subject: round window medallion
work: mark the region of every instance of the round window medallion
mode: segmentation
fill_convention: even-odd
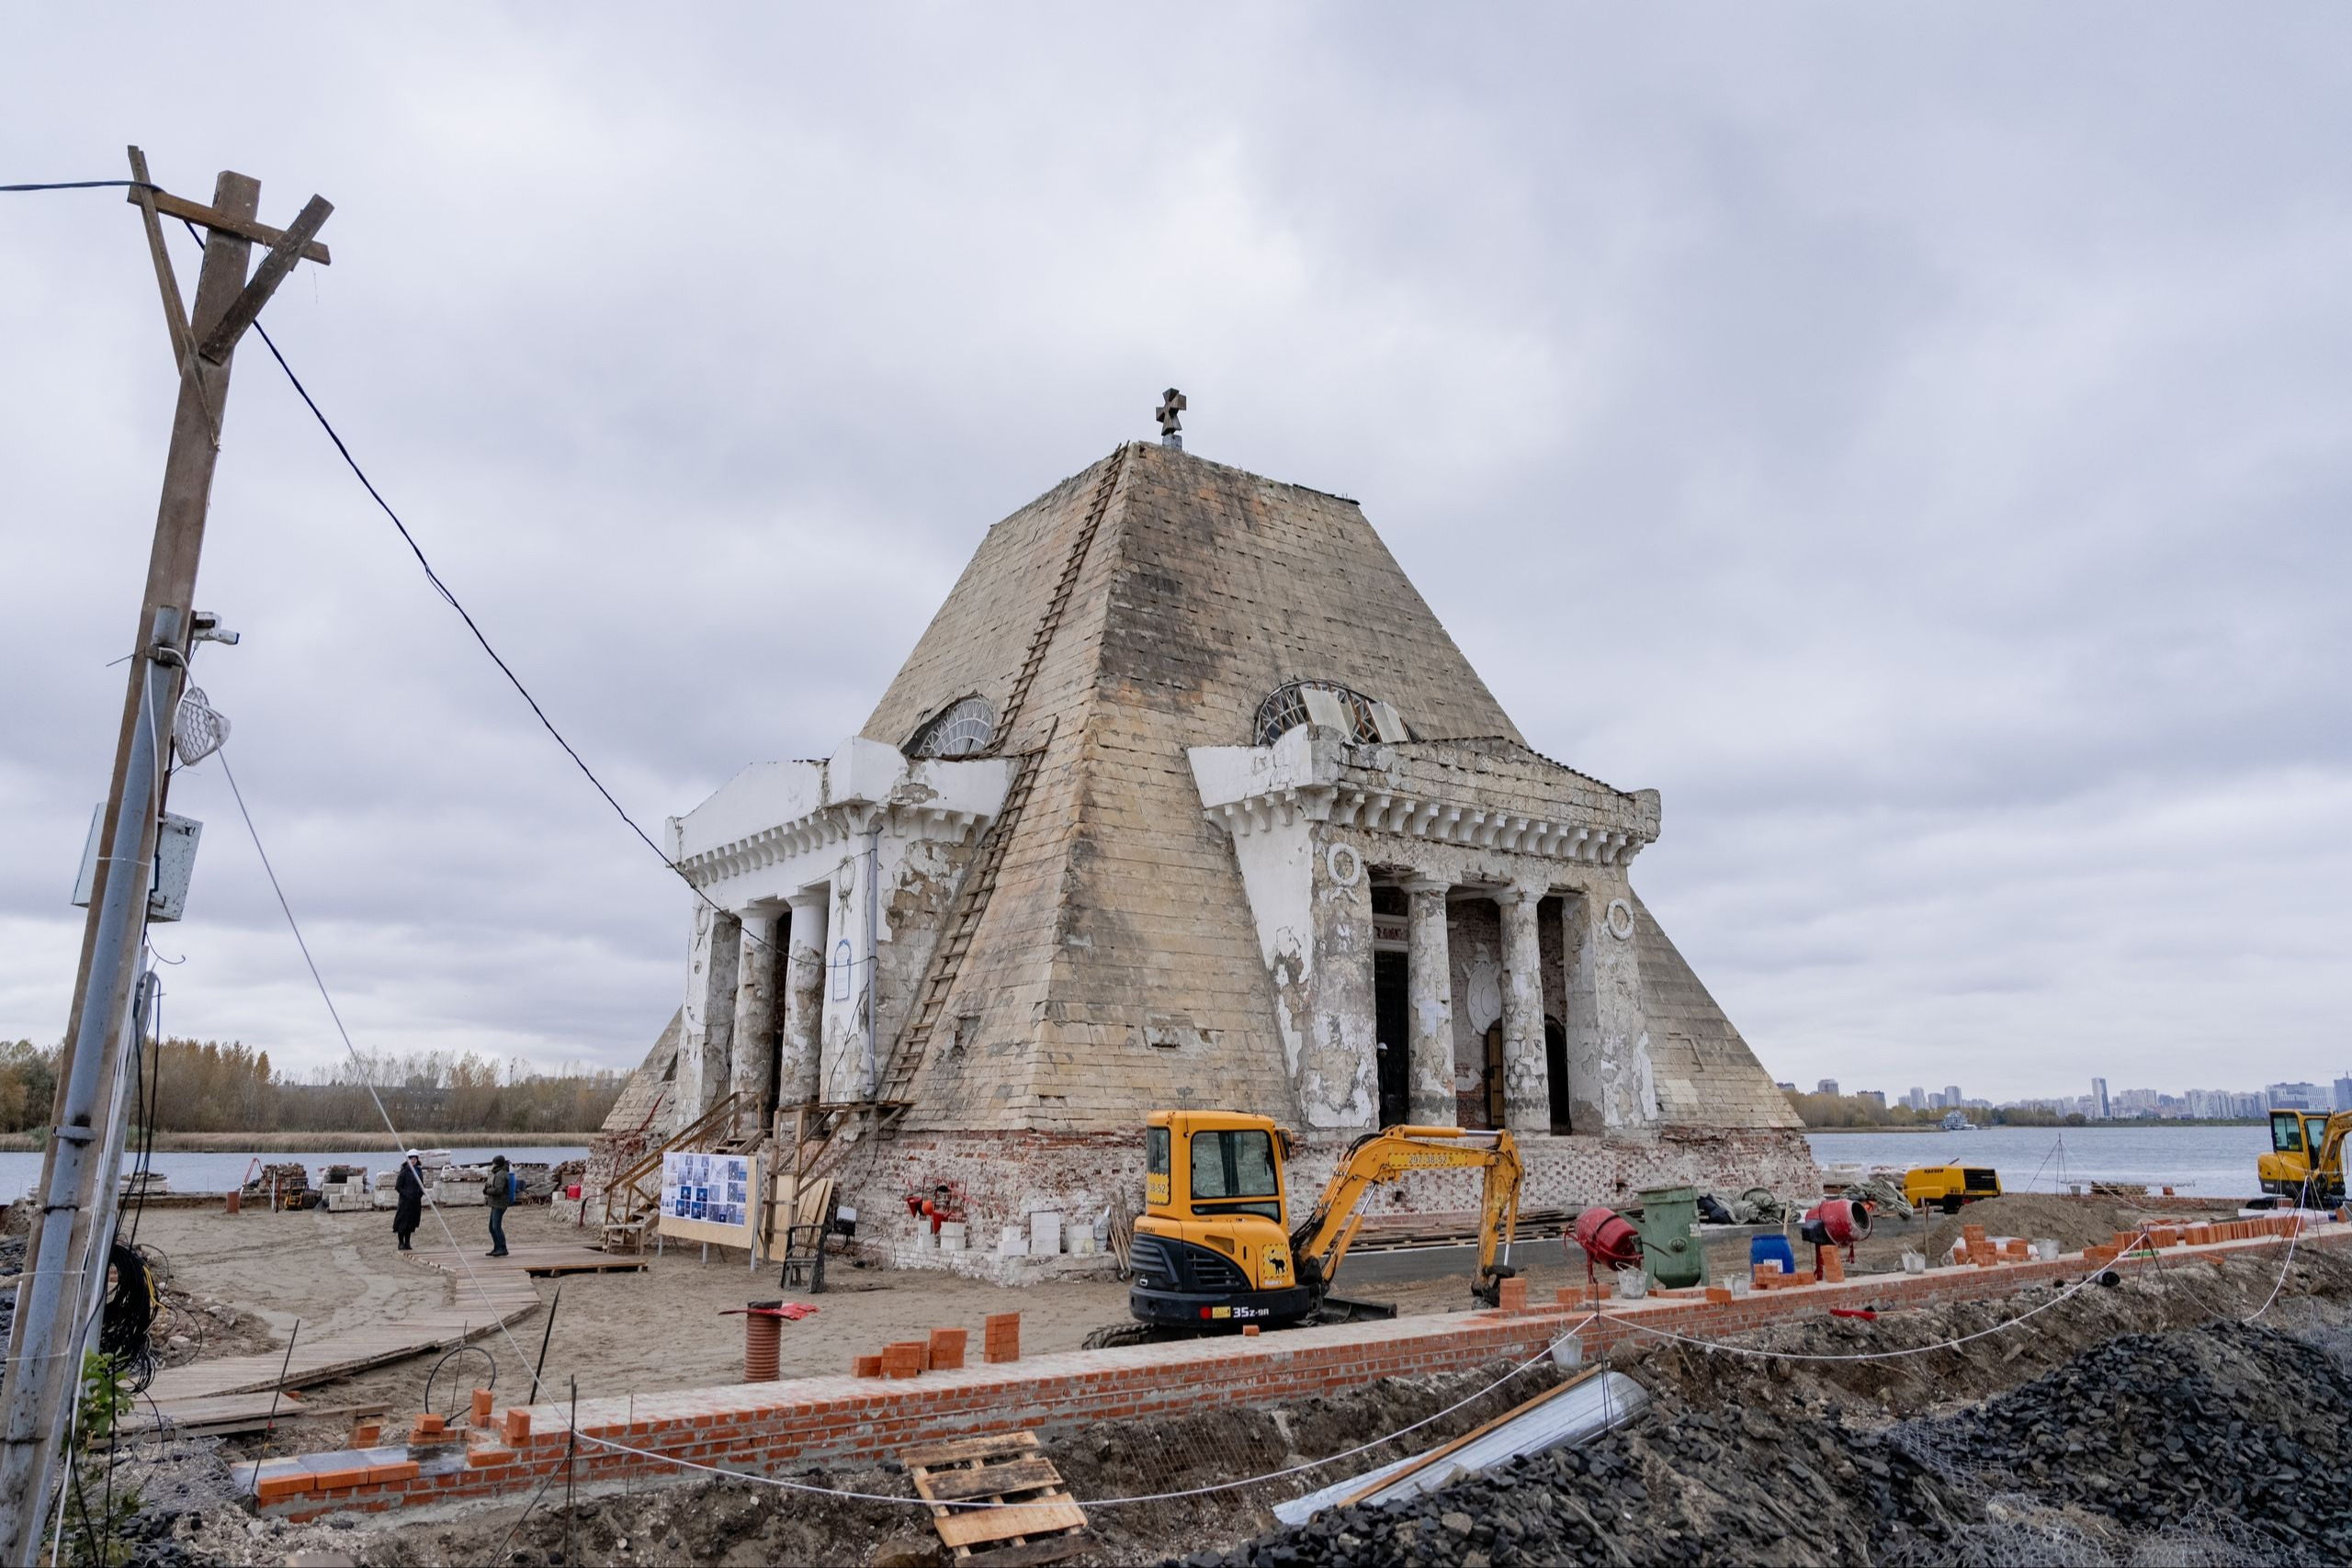
[[[1353,886],[1361,879],[1362,862],[1358,852],[1347,844],[1333,843],[1327,850],[1327,868],[1333,882],[1341,886]]]
[[[1626,901],[1623,899],[1611,899],[1605,912],[1605,922],[1611,934],[1620,940],[1630,940],[1634,934],[1635,923],[1634,914]]]

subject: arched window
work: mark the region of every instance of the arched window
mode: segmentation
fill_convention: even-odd
[[[1351,732],[1351,738],[1359,742],[1402,741],[1412,738],[1410,730],[1392,705],[1331,682],[1302,681],[1283,685],[1268,696],[1258,709],[1253,728],[1254,745],[1271,745],[1290,729],[1311,721],[1329,723]]]
[[[924,723],[907,745],[906,754],[913,758],[956,758],[975,755],[986,750],[995,738],[995,717],[991,705],[982,696],[971,695],[956,701]]]

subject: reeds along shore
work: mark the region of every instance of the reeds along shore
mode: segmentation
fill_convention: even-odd
[[[289,1152],[320,1153],[393,1151],[401,1146],[390,1134],[380,1129],[371,1132],[156,1133],[153,1146],[158,1152],[186,1153]],[[409,1134],[410,1146],[458,1148],[586,1146],[598,1135],[593,1130],[570,1132],[511,1133],[490,1130],[464,1131],[419,1131]],[[0,1134],[0,1152],[37,1152],[43,1146],[39,1134]],[[134,1140],[139,1146],[145,1146],[142,1138]]]

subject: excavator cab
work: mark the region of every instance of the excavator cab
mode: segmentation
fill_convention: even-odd
[[[1341,1303],[1330,1291],[1363,1216],[1362,1203],[1369,1190],[1419,1170],[1476,1169],[1484,1172],[1476,1298],[1492,1305],[1507,1275],[1523,1170],[1510,1132],[1401,1124],[1360,1136],[1340,1156],[1329,1181],[1305,1221],[1290,1225],[1284,1163],[1289,1151],[1286,1135],[1267,1117],[1224,1111],[1159,1111],[1146,1122],[1146,1210],[1136,1224],[1130,1252],[1132,1316],[1148,1326],[1213,1331],[1250,1325],[1289,1326]],[[1349,1310],[1391,1312],[1358,1303]]]
[[[2352,1112],[2314,1112],[2276,1108],[2269,1113],[2274,1150],[2257,1160],[2260,1190],[2312,1202],[2326,1202],[2341,1198],[2344,1190],[2341,1152],[2344,1139],[2352,1130]]]
[[[1253,1323],[1277,1326],[1299,1321],[1317,1309],[1317,1292],[1295,1277],[1289,1238],[1283,1160],[1287,1140],[1268,1118],[1234,1112],[1163,1111],[1151,1113],[1146,1122],[1146,1213],[1136,1223],[1131,1248],[1131,1312],[1146,1324],[1210,1330]]]

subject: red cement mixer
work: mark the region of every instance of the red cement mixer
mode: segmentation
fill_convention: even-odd
[[[1798,1226],[1801,1238],[1817,1247],[1843,1247],[1848,1260],[1852,1260],[1854,1243],[1870,1235],[1873,1218],[1868,1203],[1843,1199],[1828,1199],[1804,1213]]]
[[[1641,1265],[1643,1244],[1638,1231],[1624,1216],[1604,1205],[1593,1205],[1581,1213],[1565,1239],[1582,1248],[1587,1262],[1589,1281],[1595,1301],[1600,1296],[1596,1268],[1603,1265],[1614,1269]]]

